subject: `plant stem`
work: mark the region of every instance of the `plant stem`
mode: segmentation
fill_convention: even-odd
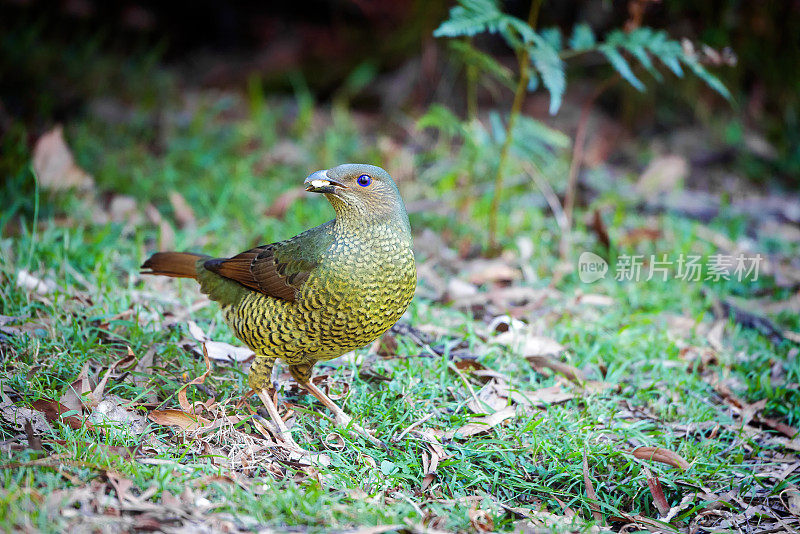
[[[476,66],[470,63],[466,65],[467,96],[467,117],[469,121],[474,121],[477,117],[477,90],[478,70]]]
[[[587,126],[591,111],[596,100],[603,92],[613,85],[621,78],[618,74],[607,79],[599,85],[583,105],[576,132],[564,201],[564,213],[566,220],[566,227],[562,229],[562,233],[559,248],[559,253],[561,261],[567,261],[571,246],[571,232],[577,185],[577,179],[582,162]]]
[[[523,105],[529,79],[529,55],[524,45],[517,51],[520,73],[508,122],[506,128],[506,135],[501,150],[494,183],[494,193],[490,207],[489,224],[489,251],[494,251],[498,250],[497,235],[497,218],[501,194],[503,186],[503,171],[512,140],[512,136],[514,125]],[[527,23],[535,30],[542,0],[532,0]]]

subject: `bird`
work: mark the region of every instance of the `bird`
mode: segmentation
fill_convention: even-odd
[[[221,306],[224,319],[235,335],[256,354],[248,374],[248,385],[261,399],[286,446],[302,451],[281,419],[273,398],[272,371],[277,359],[287,364],[292,377],[333,413],[335,425],[350,428],[377,445],[383,443],[360,426],[311,381],[312,369],[317,362],[333,359],[373,341],[394,325],[410,305],[416,289],[417,277],[409,219],[397,186],[388,172],[379,166],[350,163],[311,173],[304,181],[305,191],[323,194],[334,208],[335,218],[286,240],[256,247],[225,259],[189,252],[157,252],[142,264],[142,274],[195,279],[200,285],[200,290]]]

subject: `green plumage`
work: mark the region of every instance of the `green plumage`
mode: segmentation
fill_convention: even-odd
[[[371,342],[393,325],[408,307],[416,288],[416,272],[408,217],[395,184],[385,170],[370,165],[348,164],[326,171],[319,171],[307,179],[308,190],[324,193],[336,211],[336,219],[284,241],[256,248],[229,259],[213,259],[176,253],[158,253],[143,265],[154,274],[194,277],[199,281],[202,291],[222,306],[225,319],[237,337],[257,354],[249,375],[249,385],[257,391],[271,386],[271,370],[276,359],[285,360],[296,379],[304,383],[309,380],[312,366],[318,361],[331,359]],[[363,186],[364,176],[370,177],[370,184]]]

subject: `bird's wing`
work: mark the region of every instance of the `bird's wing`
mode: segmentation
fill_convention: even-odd
[[[332,241],[331,224],[327,224],[313,228],[286,241],[260,246],[244,252],[230,258],[210,259],[203,264],[206,269],[269,296],[289,301],[293,301],[312,271],[318,264],[322,253]]]

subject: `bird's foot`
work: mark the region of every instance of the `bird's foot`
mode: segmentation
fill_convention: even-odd
[[[374,445],[385,448],[386,447],[384,443],[373,435],[373,431],[366,429],[362,427],[353,421],[353,418],[337,407],[337,410],[334,410],[334,421],[335,425],[340,427],[349,428],[369,441]]]

